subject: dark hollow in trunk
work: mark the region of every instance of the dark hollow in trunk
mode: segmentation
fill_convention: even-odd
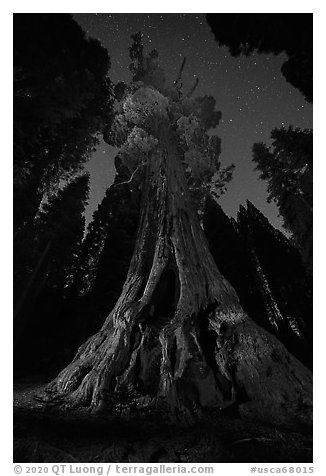
[[[80,347],[74,359],[49,386],[49,391],[63,396],[73,405],[87,406],[94,410],[129,412],[133,408],[139,410],[162,409],[170,416],[188,419],[200,414],[204,408],[226,408],[235,404],[242,415],[276,423],[311,423],[311,398],[312,375],[277,339],[252,321],[241,308],[235,291],[219,272],[209,250],[197,217],[190,204],[182,165],[172,133],[163,126],[160,131],[160,147],[148,160],[143,185],[141,214],[136,245],[126,280],[120,297],[100,330]]]

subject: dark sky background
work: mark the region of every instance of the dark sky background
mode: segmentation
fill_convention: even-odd
[[[251,151],[253,143],[262,141],[268,144],[271,130],[275,127],[292,125],[303,128],[312,128],[312,105],[306,102],[300,92],[287,83],[280,70],[281,66],[285,59],[285,55],[259,55],[232,57],[227,48],[218,46],[203,14],[114,14],[77,14],[73,16],[89,35],[100,40],[103,46],[107,48],[111,61],[110,77],[113,82],[129,81],[131,77],[128,67],[130,63],[128,48],[131,42],[130,35],[138,31],[142,31],[145,53],[155,48],[159,51],[160,65],[165,69],[167,80],[174,81],[184,56],[188,59],[183,75],[184,91],[189,90],[198,75],[199,83],[195,95],[211,95],[215,97],[218,109],[222,111],[222,120],[215,132],[222,138],[222,149],[221,160],[223,166],[234,163],[236,167],[233,180],[228,186],[228,192],[218,201],[229,216],[235,216],[241,204],[248,199],[265,214],[273,225],[283,231],[282,224],[276,205],[267,203],[266,183],[259,179],[259,175],[254,169]],[[113,160],[117,150],[102,142],[86,167],[91,173],[91,189],[90,202],[86,212],[86,218],[88,222],[107,188],[113,181],[115,172]]]

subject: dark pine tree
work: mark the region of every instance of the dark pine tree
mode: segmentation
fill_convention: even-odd
[[[220,167],[218,141],[208,134],[209,129],[216,127],[221,116],[215,109],[215,101],[196,98],[182,92],[179,80],[167,86],[155,52],[145,57],[139,35],[135,35],[131,50],[133,81],[126,90],[111,127],[111,141],[121,147],[120,156],[141,193],[140,215],[136,243],[126,279],[116,305],[107,317],[101,329],[81,346],[73,360],[47,387],[52,396],[61,396],[67,404],[87,406],[96,411],[114,411],[124,404],[129,411],[135,405],[139,411],[162,410],[165,416],[188,418],[200,414],[202,410],[237,405],[240,414],[275,422],[311,422],[311,372],[289,352],[277,338],[258,325],[243,312],[234,289],[220,273],[209,250],[194,204],[199,204],[215,185],[216,170]]]
[[[240,13],[220,14],[212,13],[205,16],[218,44],[227,46],[234,57],[242,54],[249,55],[255,51],[259,53],[271,54],[287,53],[288,59],[282,66],[281,70],[287,81],[300,91],[308,102],[312,102],[313,94],[313,17],[312,13]]]
[[[113,186],[108,192],[107,196],[110,197],[108,219],[108,229],[101,256],[98,262],[98,267],[93,289],[93,295],[102,300],[105,304],[105,315],[107,315],[120,296],[128,271],[136,241],[136,235],[139,216],[140,200],[140,194],[130,188],[127,184],[123,183],[123,178],[122,174],[118,174],[118,178]],[[115,165],[118,171],[119,166]]]
[[[81,168],[98,141],[97,136],[103,129],[112,112],[111,87],[107,74],[110,63],[107,52],[96,39],[87,38],[83,31],[69,14],[38,14],[14,14],[14,224],[15,234],[21,237],[26,234],[25,226],[33,222],[44,196],[57,188],[60,180],[68,180]]]
[[[87,173],[71,181],[65,188],[61,190],[44,205],[38,215],[33,228],[33,248],[28,250],[29,260],[27,269],[22,270],[16,283],[15,330],[15,343],[17,347],[16,358],[19,362],[20,358],[25,355],[26,346],[31,346],[31,342],[35,342],[34,352],[27,352],[30,358],[46,354],[52,351],[54,355],[62,348],[63,338],[69,329],[70,323],[65,321],[62,308],[66,292],[76,270],[76,265],[85,227],[84,213],[89,193],[89,177]],[[28,359],[24,358],[24,362],[26,365]]]
[[[46,214],[40,211],[42,203],[55,196],[61,184],[72,180],[80,170],[98,142],[98,136],[104,129],[112,113],[111,85],[107,75],[110,63],[107,52],[98,41],[88,37],[69,14],[14,14],[14,244],[14,285],[15,315],[20,324],[22,315],[30,317],[35,295],[44,294],[46,288],[52,294],[55,288],[61,293],[67,270],[68,262],[72,258],[69,239],[66,247],[56,235],[55,227],[61,224],[51,219],[46,223]],[[76,208],[71,218],[71,226],[75,226],[79,216]],[[46,230],[43,237],[39,228],[44,226]],[[56,219],[62,218],[58,209]]]
[[[222,274],[234,287],[239,297],[241,305],[246,312],[260,325],[266,328],[270,331],[272,330],[266,321],[264,302],[261,295],[257,290],[254,272],[246,244],[239,233],[238,224],[227,216],[220,205],[213,198],[208,198],[206,201],[203,219],[203,228],[209,244],[209,248],[219,269]]]
[[[256,143],[253,147],[253,159],[256,164],[256,169],[261,172],[260,177],[268,182],[268,201],[275,201],[284,220],[284,227],[292,232],[294,241],[300,252],[308,272],[312,275],[313,242],[313,134],[311,130],[294,129],[291,125],[289,128],[274,129],[271,134],[273,141],[270,147],[262,143]]]
[[[277,336],[293,354],[306,364],[311,366],[311,334],[312,320],[311,285],[302,265],[299,253],[287,238],[280,232],[272,227],[265,216],[248,201],[247,208],[241,207],[237,222],[228,218],[222,209],[212,198],[206,201],[203,223],[205,234],[208,240],[210,250],[220,271],[234,287],[239,297],[241,305],[246,312],[260,325]]]
[[[42,211],[38,215],[35,224],[37,248],[40,249],[44,247],[45,243],[51,241],[51,258],[48,263],[47,280],[47,285],[53,289],[58,289],[62,290],[67,287],[72,280],[75,273],[76,263],[80,249],[85,227],[85,219],[84,214],[89,196],[89,175],[86,173],[71,181],[66,187],[58,192],[56,196],[50,198],[48,202],[42,207]]]
[[[253,280],[257,296],[263,304],[265,319],[261,324],[279,337],[289,350],[307,365],[312,366],[312,313],[311,284],[303,266],[299,253],[290,241],[280,231],[273,228],[266,218],[252,203],[248,201],[247,208],[241,207],[238,216],[238,227],[241,238],[244,243],[251,262]]]

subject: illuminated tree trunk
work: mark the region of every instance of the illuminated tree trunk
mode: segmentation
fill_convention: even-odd
[[[173,135],[167,127],[160,130],[159,148],[150,158],[145,173],[141,211],[137,241],[127,277],[121,295],[100,331],[81,346],[71,364],[61,372],[49,387],[53,392],[65,395],[75,404],[103,410],[117,409],[126,398],[125,408],[163,408],[170,415],[187,417],[200,413],[203,408],[217,407],[223,408],[236,403],[241,413],[272,421],[309,420],[311,403],[311,373],[293,357],[277,339],[254,323],[242,310],[235,291],[219,272],[209,250],[196,214],[190,204],[183,169]]]

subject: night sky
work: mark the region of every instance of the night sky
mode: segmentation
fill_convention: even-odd
[[[167,80],[174,81],[184,56],[188,59],[183,75],[184,92],[193,85],[196,76],[200,79],[195,95],[211,95],[215,97],[218,109],[222,111],[222,120],[215,132],[222,138],[222,150],[221,159],[222,165],[235,164],[234,178],[228,186],[228,192],[218,201],[229,216],[235,216],[241,204],[248,199],[265,214],[275,227],[282,229],[282,220],[278,215],[278,210],[275,204],[267,204],[266,183],[259,179],[259,173],[254,171],[251,151],[253,143],[261,141],[269,143],[270,132],[275,127],[293,125],[297,127],[308,128],[312,127],[312,105],[306,102],[300,92],[287,83],[280,70],[281,66],[285,59],[285,55],[259,55],[232,57],[227,48],[218,46],[203,14],[75,14],[74,17],[89,35],[100,40],[103,46],[107,48],[111,61],[110,77],[113,82],[128,81],[132,78],[128,68],[130,62],[128,47],[131,43],[130,35],[138,31],[142,31],[145,53],[157,48],[159,53],[160,65],[165,69]],[[90,202],[86,212],[87,222],[90,218],[114,177],[115,170],[113,160],[118,150],[102,142],[86,167],[91,173],[91,191]]]

